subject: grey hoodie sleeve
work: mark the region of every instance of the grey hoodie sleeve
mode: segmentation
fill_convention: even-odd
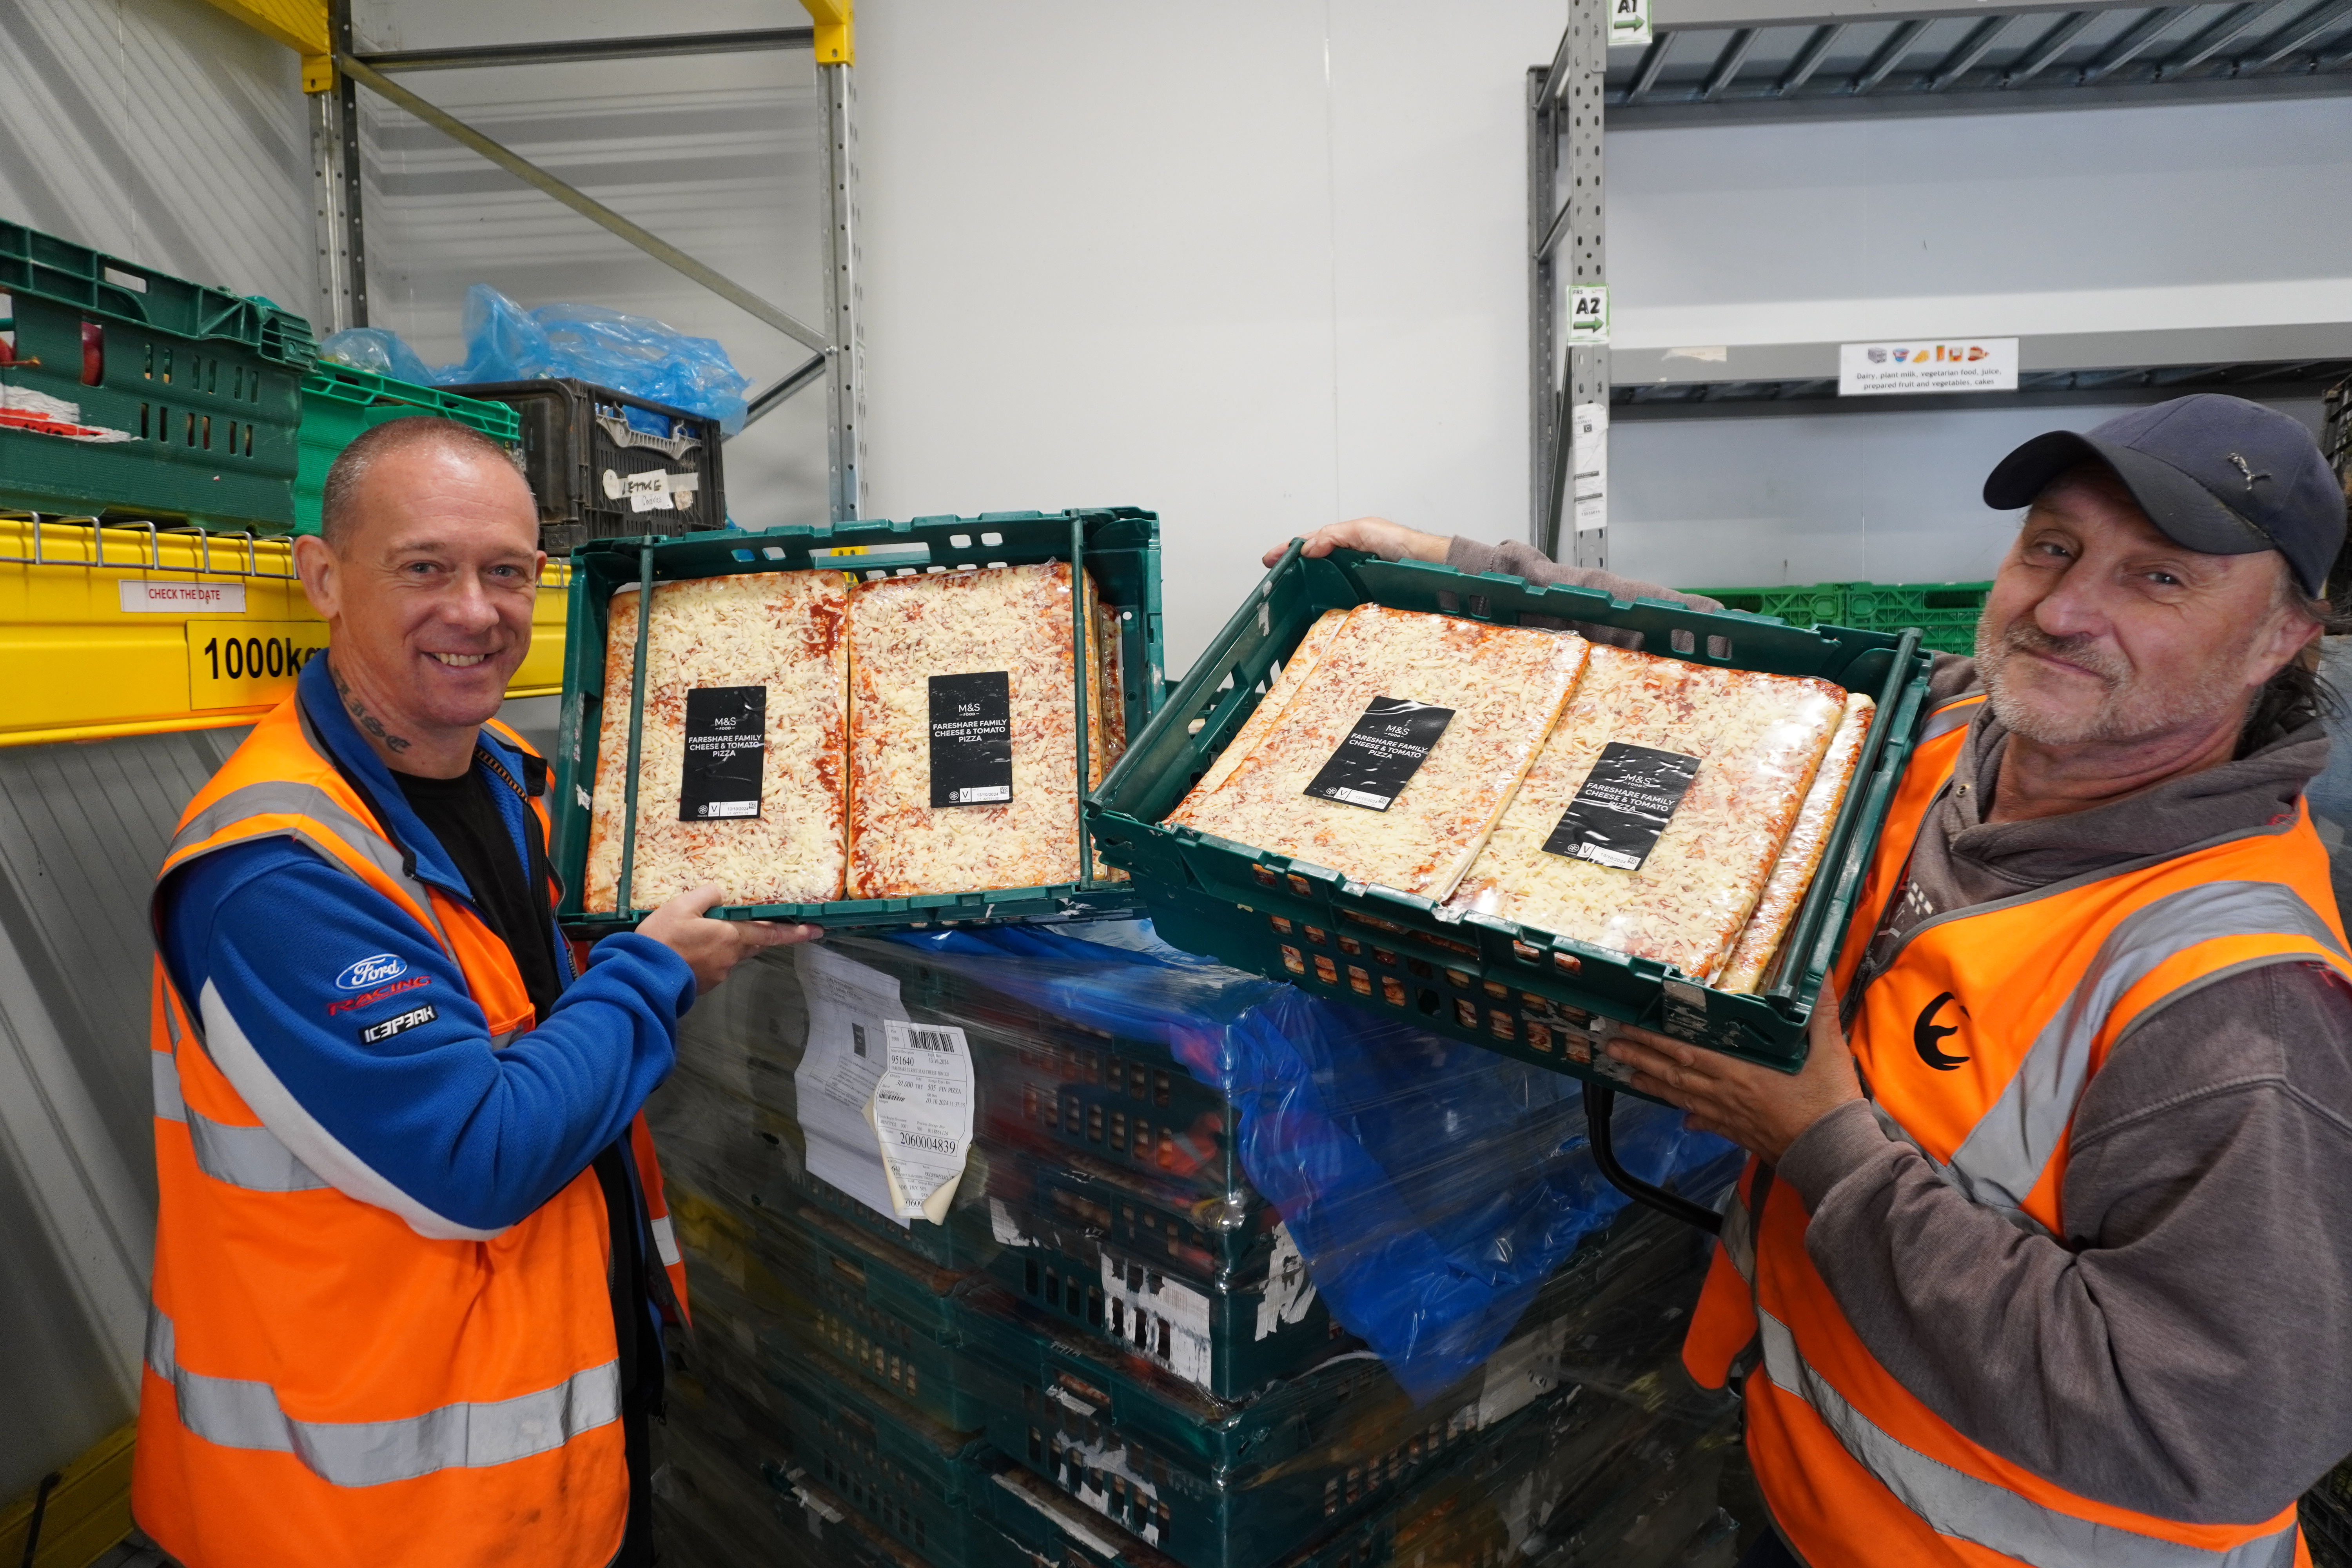
[[[2079,1106],[2062,1194],[2064,1242],[2025,1233],[1943,1183],[1912,1148],[1888,1139],[1859,1101],[1821,1120],[1788,1150],[1779,1171],[1809,1207],[1806,1249],[1864,1344],[1901,1384],[1970,1439],[2074,1492],[2109,1504],[2195,1523],[2246,1523],[2275,1515],[2352,1448],[2352,988],[2319,965],[2273,964],[2223,979],[2172,1005],[2128,1037],[2092,1080]]]

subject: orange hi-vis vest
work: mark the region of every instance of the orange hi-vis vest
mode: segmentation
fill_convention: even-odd
[[[427,1237],[389,1208],[327,1184],[273,1134],[261,1111],[302,1118],[299,1103],[255,1108],[234,1087],[216,1053],[253,1047],[244,1040],[207,1039],[199,1010],[178,994],[160,956],[154,965],[152,1038],[159,1215],[133,1478],[133,1516],[160,1547],[193,1568],[312,1568],[356,1562],[431,1568],[603,1568],[619,1551],[629,1500],[609,1273],[612,1229],[596,1173],[585,1169],[525,1219],[485,1239]],[[295,695],[269,713],[188,806],[157,879],[215,850],[271,836],[291,837],[404,910],[450,955],[499,1044],[533,1026],[533,1008],[511,955],[467,904],[408,875],[402,852],[327,755]],[[643,1116],[631,1125],[631,1146],[658,1253],[681,1309],[687,1289]]]
[[[2085,1086],[2119,1041],[2167,1005],[2231,973],[2274,963],[2324,963],[2352,977],[2324,851],[2303,808],[2285,828],[2242,834],[2162,859],[1927,919],[1909,931],[1884,969],[1849,994],[1926,818],[1948,780],[1981,694],[1948,703],[1932,713],[1900,784],[1835,972],[1853,1025],[1848,1040],[1882,1127],[1916,1146],[1948,1184],[2029,1232],[2064,1240],[2063,1196],[2072,1119]],[[1804,1248],[1809,1216],[1799,1195],[1752,1158],[1739,1183],[1685,1346],[1685,1363],[1702,1384],[1720,1386],[1745,1365],[1748,1453],[1776,1527],[1811,1568],[1871,1568],[1890,1563],[2050,1568],[2267,1568],[2308,1563],[2292,1503],[2273,1518],[2219,1526],[2168,1520],[2079,1496],[1968,1439],[1882,1368],[1848,1321]]]

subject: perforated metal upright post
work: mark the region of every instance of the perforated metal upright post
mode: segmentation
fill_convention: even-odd
[[[861,515],[865,424],[861,279],[858,250],[861,226],[857,205],[857,153],[854,65],[820,63],[815,67],[824,118],[824,156],[827,197],[827,332],[833,342],[828,350],[829,494],[832,520],[844,521]]]
[[[1603,344],[1561,348],[1563,296],[1569,287],[1605,282],[1602,181],[1603,80],[1606,65],[1608,0],[1569,0],[1567,26],[1550,67],[1531,68],[1527,80],[1530,342],[1530,542],[1547,553],[1582,567],[1606,565],[1607,526],[1563,531],[1563,519],[1572,513],[1570,410],[1582,404],[1608,405],[1610,382],[1609,348]]]
[[[307,94],[310,121],[319,291],[318,336],[369,323],[367,299],[357,113],[354,84],[349,76],[338,70],[331,87]],[[334,0],[329,14],[330,36],[336,49],[349,54],[353,47],[348,0]]]

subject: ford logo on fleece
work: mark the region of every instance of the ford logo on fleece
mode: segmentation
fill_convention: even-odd
[[[344,970],[334,982],[339,990],[359,991],[398,977],[406,972],[407,966],[404,961],[394,955],[386,953],[374,955],[360,960]]]

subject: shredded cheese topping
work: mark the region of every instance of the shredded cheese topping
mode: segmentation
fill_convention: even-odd
[[[1443,900],[1477,854],[1576,684],[1590,645],[1574,636],[1364,604],[1349,611],[1246,756],[1222,776],[1207,776],[1165,821],[1326,867],[1355,879]],[[1311,797],[1302,793],[1377,696],[1447,707],[1454,716],[1385,812]]]
[[[1667,963],[1702,982],[1714,975],[1759,899],[1844,708],[1846,692],[1827,681],[1722,669],[1668,658],[1595,646],[1585,678],[1493,837],[1451,902],[1454,909],[1492,914],[1622,952]],[[1544,846],[1604,746],[1613,741],[1698,757],[1696,777],[1640,868],[1630,872],[1544,851]]]
[[[874,580],[858,584],[851,595],[848,620],[853,689],[849,809],[851,898],[879,898],[1034,887],[1077,880],[1080,866],[1070,567],[1056,563]],[[929,678],[999,670],[1007,672],[1013,752],[1013,799],[1004,805],[931,806]],[[1089,727],[1105,726],[1093,748],[1107,751],[1112,732],[1098,679],[1089,691]]]
[[[827,901],[841,897],[844,875],[843,778],[847,740],[847,666],[843,627],[850,594],[838,572],[747,573],[655,585],[647,631],[649,651],[640,742],[636,827],[632,858],[630,905],[646,910],[705,882],[718,882],[730,905]],[[766,689],[761,808],[758,817],[682,822],[677,819],[684,769],[686,699],[691,688],[763,685]],[[636,585],[617,590],[609,604],[606,656],[583,908],[590,912],[615,911],[625,811],[625,775],[638,611]]]
[[[1832,826],[1853,778],[1875,704],[1866,693],[1849,693],[1844,712],[1759,902],[1740,934],[1716,985],[1720,990],[1740,993],[1755,992],[1771,965],[1785,934],[1816,875]]]

